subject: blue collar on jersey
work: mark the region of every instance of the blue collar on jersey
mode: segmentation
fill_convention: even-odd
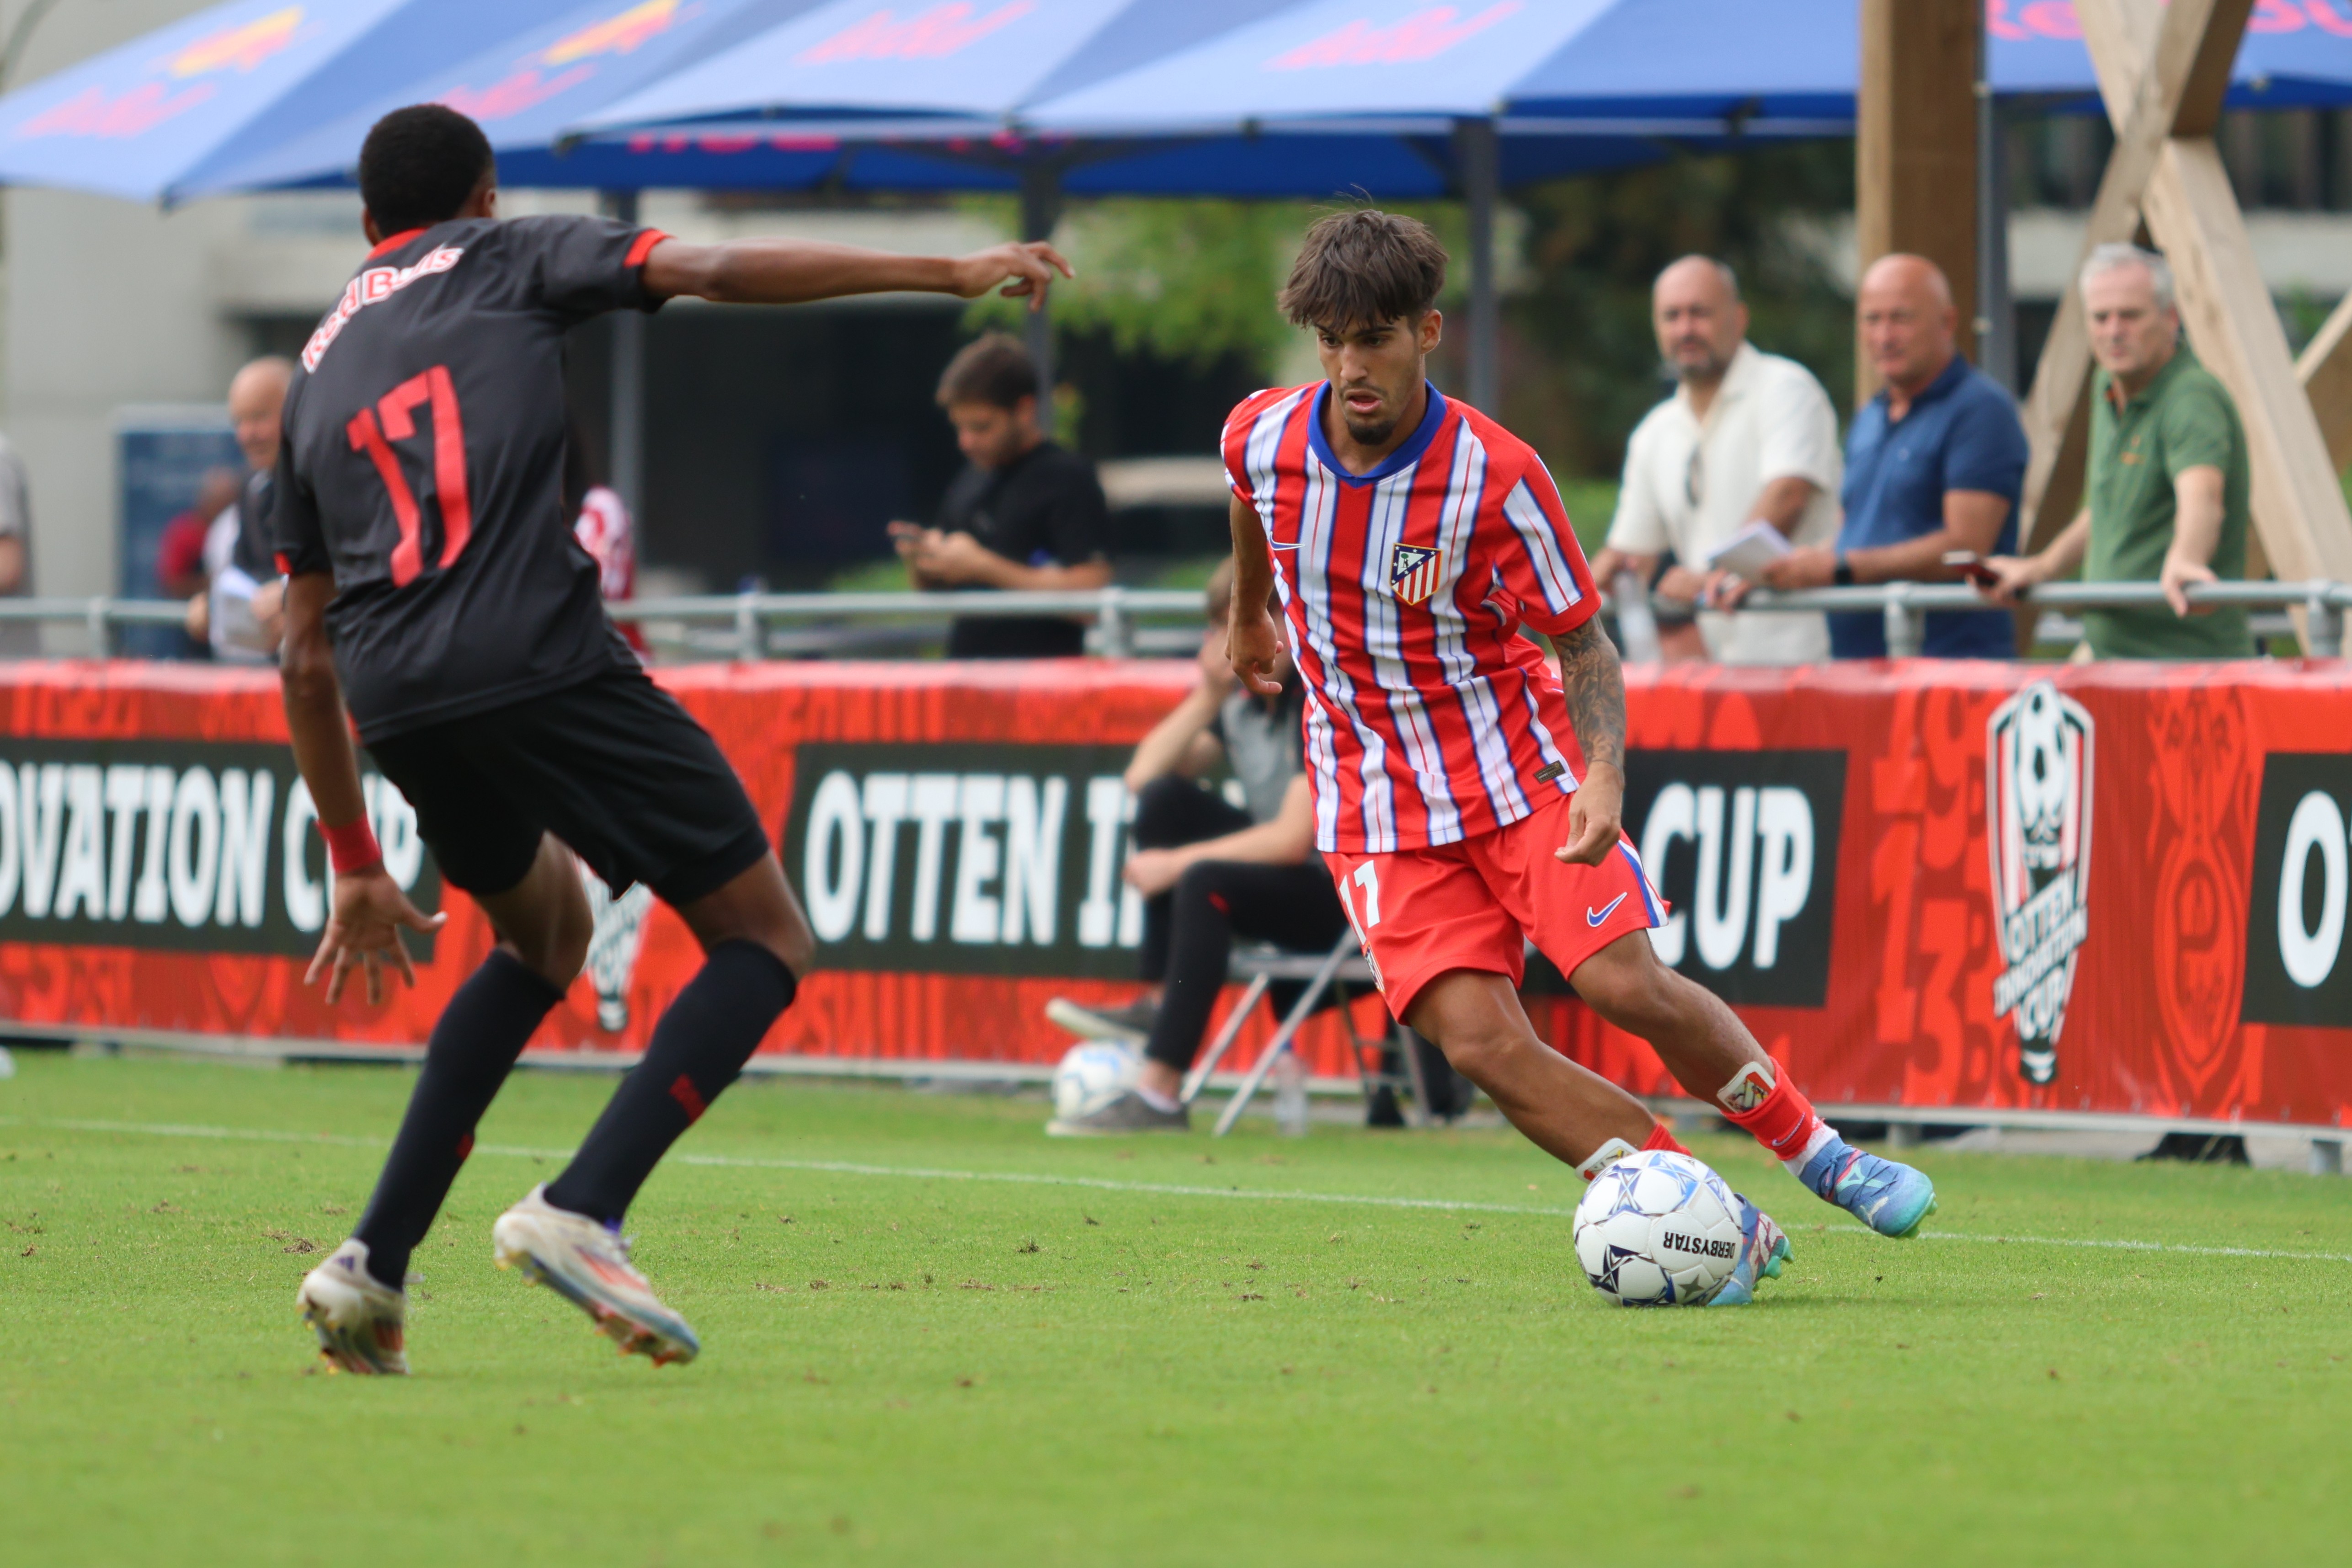
[[[1370,471],[1360,475],[1349,472],[1339,464],[1328,444],[1324,417],[1332,384],[1326,380],[1310,408],[1310,448],[1318,460],[1344,483],[1358,485],[1373,484],[1413,465],[1424,455],[1446,413],[1446,402],[1433,384],[1425,383],[1428,397],[1425,416],[1409,439]]]

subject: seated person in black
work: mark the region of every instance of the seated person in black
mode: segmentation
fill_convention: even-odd
[[[1225,637],[1233,574],[1227,562],[1211,582],[1200,683],[1138,746],[1125,778],[1138,805],[1126,879],[1146,896],[1140,971],[1161,994],[1121,1009],[1088,1009],[1058,998],[1048,1006],[1049,1018],[1077,1034],[1145,1043],[1146,1058],[1138,1089],[1087,1119],[1049,1124],[1049,1132],[1076,1134],[1185,1129],[1189,1118],[1178,1097],[1225,979],[1231,945],[1236,935],[1304,952],[1327,952],[1349,926],[1328,871],[1313,850],[1313,802],[1301,758],[1303,684],[1286,656],[1283,696],[1270,700],[1239,689],[1225,655]],[[1195,782],[1221,761],[1228,763],[1244,804],[1238,806]]]
[[[888,529],[915,587],[921,590],[1084,591],[1109,585],[1107,504],[1092,463],[1045,438],[1037,423],[1039,380],[1034,361],[1018,341],[992,332],[964,347],[948,365],[937,392],[969,463],[946,491],[937,528],[894,521]],[[955,659],[1075,657],[1083,652],[1084,623],[1067,617],[959,617],[950,627],[947,654]]]

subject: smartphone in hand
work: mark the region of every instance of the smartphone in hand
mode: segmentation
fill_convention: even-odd
[[[1943,565],[1956,571],[1969,581],[1980,586],[1991,586],[1999,584],[1999,577],[1976,551],[1954,551],[1945,552],[1941,558]]]

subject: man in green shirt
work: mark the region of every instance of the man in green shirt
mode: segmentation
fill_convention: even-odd
[[[2088,505],[2049,546],[2032,558],[1997,557],[1987,563],[2000,575],[1991,595],[2008,601],[2027,587],[2081,573],[2084,582],[2158,581],[2171,608],[2091,610],[2082,616],[2090,647],[2098,658],[2232,658],[2254,656],[2245,612],[2238,607],[2192,612],[2185,590],[2191,584],[2243,578],[2249,523],[2249,463],[2242,425],[2228,392],[2182,342],[2172,278],[2164,258],[2132,245],[2095,247],[2081,278],[2094,354],[2098,361],[2086,480]]]

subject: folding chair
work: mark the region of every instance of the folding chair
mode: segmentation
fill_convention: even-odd
[[[1244,995],[1228,1015],[1210,1047],[1185,1079],[1181,1098],[1188,1106],[1200,1092],[1274,981],[1302,980],[1307,985],[1215,1123],[1212,1135],[1225,1136],[1284,1052],[1294,1051],[1295,1034],[1329,989],[1337,989],[1340,1014],[1367,1104],[1383,1083],[1412,1089],[1417,1124],[1427,1121],[1427,1094],[1419,1055],[1404,1041],[1405,1080],[1396,1083],[1382,1069],[1381,1058],[1394,1036],[1364,1037],[1356,1031],[1348,987],[1372,987],[1370,966],[1360,955],[1352,931],[1342,934],[1321,958],[1267,947],[1237,948],[1229,961],[1229,979],[1248,982]]]

